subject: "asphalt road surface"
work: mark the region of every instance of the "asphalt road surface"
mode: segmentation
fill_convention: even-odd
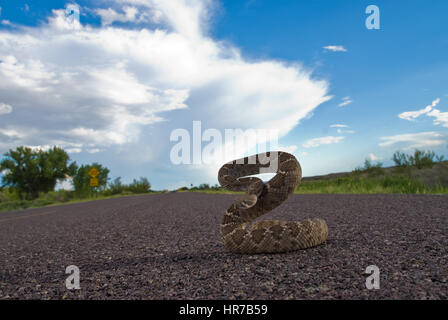
[[[326,243],[319,247],[282,254],[238,255],[227,252],[220,239],[219,226],[224,212],[234,199],[235,195],[215,195],[195,193],[172,193],[131,197],[5,213],[0,213],[0,299],[448,299],[448,195],[294,195],[281,206],[262,218],[298,220],[310,217],[320,217],[326,220],[329,227],[329,237]],[[80,272],[80,290],[68,290],[66,286],[66,267],[76,265]],[[370,264],[379,268],[379,289],[367,289],[366,282],[369,275],[364,272]]]

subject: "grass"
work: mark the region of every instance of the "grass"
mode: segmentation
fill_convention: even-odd
[[[418,180],[405,177],[406,176],[387,176],[368,178],[362,177],[351,176],[339,178],[323,180],[307,181],[302,182],[298,189],[296,190],[295,194],[448,194],[448,187],[440,186],[429,187],[424,183]]]
[[[372,165],[367,159],[363,168],[357,168],[352,172],[330,175],[319,177],[305,178],[295,193],[302,194],[320,194],[324,193],[329,194],[448,194],[448,161],[434,162],[430,159],[434,158],[434,154],[428,152],[429,156],[427,161],[419,160],[424,153],[415,151],[415,157],[410,157],[411,161],[405,165],[401,165],[393,167],[383,168],[381,164]],[[402,158],[406,158],[402,154]]]
[[[367,159],[363,167],[358,167],[352,172],[334,174],[318,177],[304,178],[295,192],[297,194],[448,194],[448,161],[438,162],[434,162],[430,165],[418,166],[417,164],[411,165],[383,168],[381,164],[373,164]],[[239,194],[220,188],[208,188],[204,184],[205,188],[193,189],[185,190],[192,192],[200,192],[214,194]],[[417,155],[415,159],[419,159]]]
[[[161,193],[161,192],[142,193],[130,194],[129,193],[114,195],[103,195],[99,194],[96,196],[84,198],[78,198],[74,197],[69,199],[65,198],[61,199],[61,198],[57,196],[54,199],[54,195],[58,195],[65,192],[53,192],[48,194],[43,195],[39,198],[34,200],[7,200],[3,197],[4,198],[0,197],[0,212],[4,212],[27,209],[34,208],[57,206],[67,204],[73,204],[101,200],[133,196]]]

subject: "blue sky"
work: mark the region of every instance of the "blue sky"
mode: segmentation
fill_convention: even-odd
[[[368,158],[391,166],[391,155],[397,150],[409,152],[416,148],[432,150],[447,157],[448,119],[448,25],[444,19],[448,8],[447,1],[294,1],[215,1],[105,0],[77,1],[81,14],[78,25],[65,15],[66,1],[0,1],[0,152],[23,145],[45,148],[51,145],[59,145],[70,151],[70,157],[80,163],[100,162],[111,169],[112,177],[121,176],[126,182],[137,176],[147,176],[156,190],[206,182],[215,184],[220,161],[211,165],[175,165],[170,160],[170,151],[175,144],[169,138],[174,129],[185,129],[191,133],[193,120],[200,120],[204,129],[213,128],[221,132],[231,128],[279,129],[279,146],[297,155],[305,176],[351,170]],[[365,8],[372,3],[380,9],[380,30],[367,30]]]

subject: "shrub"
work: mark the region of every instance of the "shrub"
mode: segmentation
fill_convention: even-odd
[[[433,151],[429,151],[415,150],[413,155],[408,155],[404,153],[398,151],[394,154],[392,159],[396,165],[396,166],[401,167],[408,167],[413,166],[419,169],[426,167],[431,167],[437,162],[443,161],[444,157],[443,155],[436,155]]]
[[[8,200],[8,198],[4,192],[0,192],[0,203],[5,202],[9,201]]]
[[[115,195],[123,193],[124,189],[125,191],[125,186],[123,185],[121,181],[121,177],[117,177],[113,182],[109,184],[109,188],[107,194],[108,195]]]
[[[383,164],[380,162],[373,164],[370,160],[366,159],[363,167],[359,167],[355,168],[352,172],[356,175],[358,175],[365,172],[368,173],[369,176],[373,176],[383,174],[382,168]]]
[[[400,167],[404,167],[411,166],[411,164],[408,159],[408,156],[405,154],[398,151],[396,152],[395,152],[392,159],[396,165],[396,166]]]
[[[425,152],[420,150],[416,150],[415,149],[414,156],[410,156],[410,160],[413,165],[420,169],[424,167],[432,167],[434,163],[435,153],[431,151]]]
[[[131,192],[135,194],[144,193],[146,193],[150,191],[151,186],[147,178],[142,177],[138,180],[134,179],[133,181],[134,182],[130,184],[127,189]]]

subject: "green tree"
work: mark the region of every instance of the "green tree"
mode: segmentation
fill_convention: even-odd
[[[392,159],[396,165],[396,166],[400,167],[404,167],[411,166],[411,164],[409,160],[407,155],[404,153],[398,151],[396,152],[395,152]]]
[[[398,167],[408,167],[413,166],[419,169],[426,167],[432,167],[436,161],[443,161],[443,156],[436,155],[433,151],[421,151],[423,150],[415,150],[413,155],[409,155],[402,153],[398,151],[394,154],[392,159]]]
[[[47,151],[38,150],[34,150],[30,148],[21,146],[4,154],[4,158],[0,163],[0,170],[3,174],[2,181],[2,185],[8,187],[17,189],[21,199],[25,197],[33,199],[37,198],[40,192],[46,192],[53,191],[58,181],[66,178],[69,174],[73,172],[74,164],[69,164],[70,159],[67,153],[61,148],[55,147]]]
[[[83,165],[76,168],[75,172],[72,177],[73,184],[75,191],[77,195],[82,197],[91,196],[97,191],[101,191],[106,189],[109,178],[109,169],[97,163],[94,163],[90,165]],[[96,168],[99,172],[99,175],[97,176],[98,182],[98,187],[91,187],[90,181],[91,179],[89,172],[92,168]]]
[[[149,192],[151,187],[150,183],[147,178],[143,177],[142,177],[138,180],[134,179],[132,183],[128,186],[128,190],[131,192],[136,194],[145,193]]]
[[[110,194],[115,195],[120,194],[124,191],[125,187],[121,181],[121,177],[118,177],[112,181],[109,185],[109,190]]]

